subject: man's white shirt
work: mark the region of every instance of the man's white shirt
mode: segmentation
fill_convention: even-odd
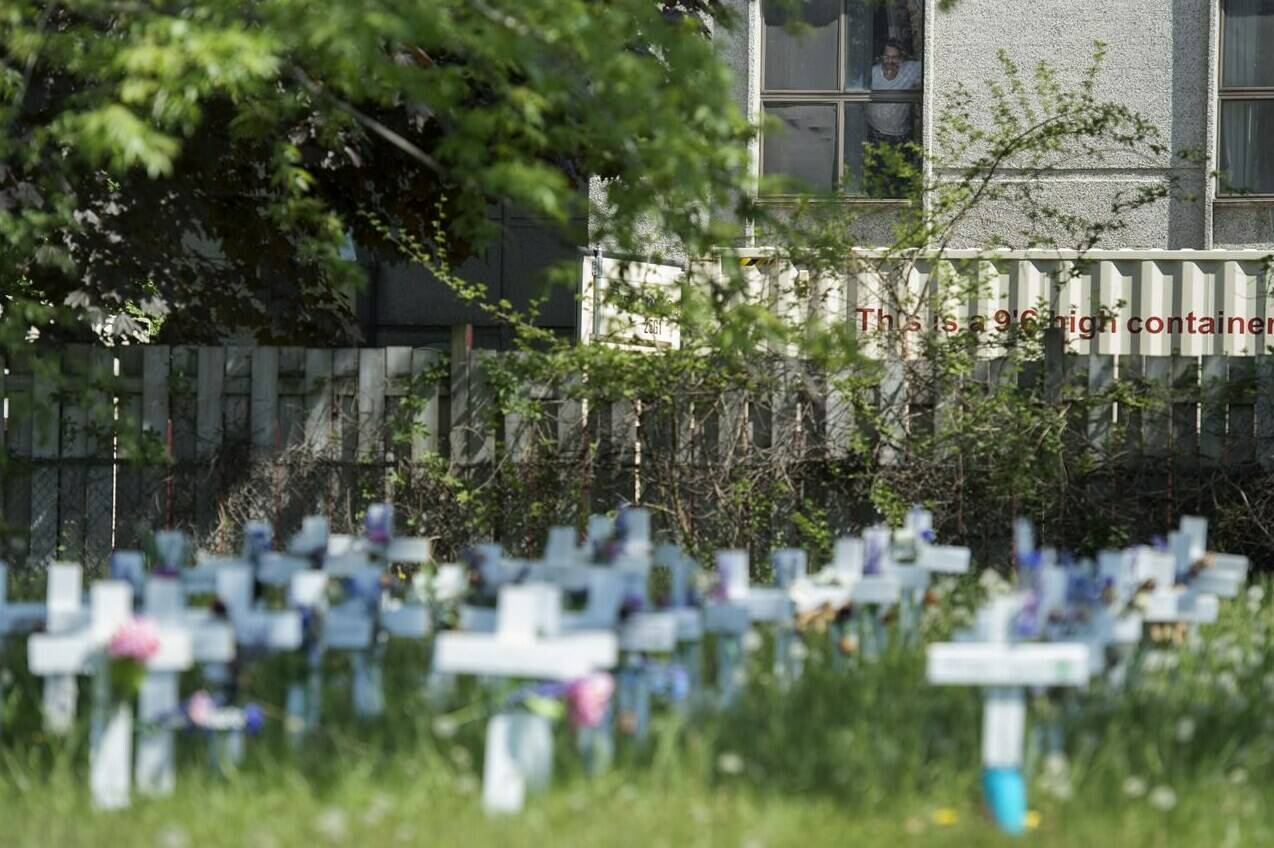
[[[897,137],[904,137],[910,135],[911,125],[912,104],[897,102],[875,103],[868,103],[866,110],[867,121],[873,130],[882,135]],[[874,65],[871,74],[873,91],[908,90],[920,87],[922,80],[922,64],[914,59],[900,62],[898,71],[893,79],[885,78],[881,64]]]

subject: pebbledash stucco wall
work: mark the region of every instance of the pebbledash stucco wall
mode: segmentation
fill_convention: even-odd
[[[1111,156],[1104,161],[1081,161],[1049,178],[1050,199],[1065,210],[1092,220],[1105,217],[1116,194],[1176,178],[1179,193],[1185,195],[1138,210],[1103,247],[1156,249],[1175,248],[1274,247],[1274,205],[1215,200],[1211,172],[1216,150],[1216,86],[1218,0],[1011,0],[959,0],[951,11],[937,11],[937,0],[923,0],[926,6],[924,123],[926,148],[933,153],[933,129],[946,95],[959,83],[976,96],[972,116],[987,115],[986,82],[1002,76],[996,53],[1002,48],[1026,75],[1042,58],[1054,66],[1062,80],[1077,83],[1091,60],[1097,40],[1106,43],[1106,57],[1099,83],[1099,97],[1122,101],[1157,125],[1172,152],[1187,149],[1207,151],[1208,163],[1187,163],[1168,154],[1155,158]],[[740,21],[735,33],[716,33],[723,54],[736,71],[739,104],[753,117],[759,116],[760,0],[729,0]],[[977,247],[994,234],[1005,238],[1015,231],[1012,207],[987,207],[959,233],[960,246]]]

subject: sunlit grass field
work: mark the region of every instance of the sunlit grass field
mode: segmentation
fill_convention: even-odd
[[[1030,709],[1033,727],[1056,726],[1064,732],[1064,757],[1037,741],[1030,768],[1033,829],[1021,839],[1000,836],[982,814],[979,793],[979,692],[927,686],[920,646],[898,647],[872,664],[840,659],[814,634],[805,677],[791,692],[779,693],[770,676],[767,643],[752,652],[751,687],[732,712],[680,720],[664,714],[643,751],[622,745],[614,768],[600,778],[583,775],[566,729],[560,734],[553,786],[516,817],[490,818],[480,808],[481,746],[486,714],[479,689],[467,685],[444,713],[428,708],[420,686],[426,652],[417,645],[394,645],[389,668],[389,712],[384,721],[363,727],[348,715],[348,676],[339,659],[332,658],[323,729],[301,752],[289,752],[277,719],[263,738],[250,740],[247,760],[237,773],[219,776],[204,768],[205,740],[185,735],[176,795],[164,800],[137,799],[127,812],[97,813],[88,806],[85,731],[63,742],[44,739],[34,718],[39,686],[21,670],[21,646],[10,646],[11,667],[19,666],[8,692],[0,766],[0,846],[129,846],[522,845],[744,846],[899,845],[1252,846],[1274,845],[1274,658],[1269,650],[1274,611],[1267,582],[1223,606],[1222,621],[1204,631],[1200,645],[1174,649],[1121,692],[1099,685],[1066,700],[1035,699]],[[958,622],[974,588],[966,585],[925,621],[926,638],[940,638]],[[280,668],[266,662],[256,667],[247,685],[267,705],[280,703]]]

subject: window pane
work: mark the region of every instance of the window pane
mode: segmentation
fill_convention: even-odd
[[[914,172],[919,166],[918,102],[893,101],[845,104],[843,191],[852,195],[886,198],[905,198],[913,193]],[[882,126],[891,132],[882,132]]]
[[[874,10],[878,7],[869,0],[850,0],[847,4],[845,90],[866,90],[870,84],[872,64],[877,53],[874,49]]]
[[[836,106],[828,104],[786,104],[765,106],[767,115],[776,119],[782,126],[765,132],[763,139],[762,168],[766,175],[787,175],[800,180],[814,190],[831,191],[834,180],[836,117]]]
[[[842,0],[810,0],[803,4],[791,2],[784,4],[766,2],[764,6],[765,26],[765,62],[763,87],[768,90],[835,90],[837,86],[837,34]],[[804,23],[797,34],[788,31],[787,26],[799,20]]]
[[[918,89],[922,83],[923,31],[923,4],[901,0],[849,0],[847,7],[846,60],[845,88],[850,90],[873,89]]]
[[[1223,87],[1274,86],[1274,24],[1274,0],[1227,0],[1225,7]]]
[[[1274,100],[1226,101],[1221,102],[1221,141],[1220,161],[1222,193],[1234,193],[1249,192],[1274,194],[1274,145],[1269,145],[1269,139],[1274,137]]]

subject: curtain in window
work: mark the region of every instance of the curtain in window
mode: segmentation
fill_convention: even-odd
[[[764,86],[767,90],[836,90],[837,36],[842,0],[815,0],[804,5],[797,14],[788,15],[782,6],[771,3],[765,3],[765,53]],[[803,21],[804,25],[794,33],[787,30],[791,19]]]
[[[1221,87],[1259,87],[1274,86],[1274,0],[1227,0],[1225,7],[1224,60]]]
[[[1253,192],[1265,194],[1274,193],[1274,147],[1268,140],[1274,137],[1274,100],[1225,100],[1221,106],[1221,193]]]

